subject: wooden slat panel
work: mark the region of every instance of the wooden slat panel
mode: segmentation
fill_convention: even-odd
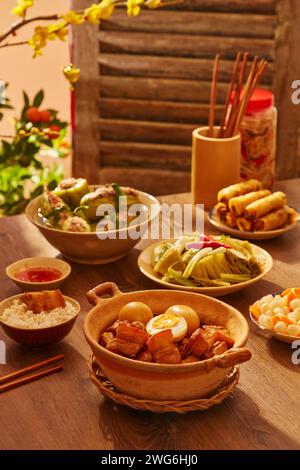
[[[190,173],[187,171],[176,171],[153,169],[143,169],[132,166],[130,167],[122,167],[118,168],[114,167],[105,167],[101,169],[98,174],[99,184],[104,184],[108,182],[115,181],[122,185],[135,187],[155,195],[159,195],[170,194],[176,192],[185,192],[190,190]]]
[[[278,0],[186,0],[183,2],[177,4],[173,6],[167,7],[168,9],[202,11],[221,11],[230,12],[234,11],[237,12],[254,13],[258,12],[269,13],[274,13],[276,5],[278,2]]]
[[[111,54],[101,53],[98,58],[101,74],[108,75],[119,76],[123,75],[132,76],[184,79],[193,79],[210,80],[212,74],[213,60],[209,59],[194,59],[174,57],[162,57],[138,55],[120,54]],[[223,60],[220,68],[219,77],[220,81],[229,81],[232,75],[233,61]],[[264,76],[263,83],[271,83],[274,67],[270,64]]]
[[[212,57],[216,52],[216,44],[219,53],[224,57],[234,59],[238,51],[249,52],[254,55],[263,56],[269,60],[274,59],[274,44],[272,40],[266,39],[221,37],[222,39],[212,36],[178,35],[129,32],[100,31],[100,53],[126,53],[169,56],[188,57]]]
[[[283,179],[297,177],[300,173],[300,160],[298,150],[298,141],[300,133],[300,107],[292,102],[291,95],[293,90],[291,88],[293,81],[300,78],[300,69],[299,52],[298,48],[300,43],[300,4],[299,0],[281,0],[278,4],[278,12],[279,24],[276,41],[276,65],[275,88],[276,103],[278,110],[278,137],[277,160],[277,177]]]
[[[207,81],[183,80],[156,78],[130,77],[125,76],[121,77],[107,76],[100,76],[100,95],[103,97],[138,99],[168,101],[189,103],[209,103],[211,83]],[[216,103],[224,104],[228,89],[228,84],[222,83],[218,83]]]
[[[106,98],[102,98],[100,101],[100,113],[101,117],[106,118],[132,119],[134,120],[174,122],[185,123],[191,123],[198,125],[208,122],[209,110],[209,104],[199,104],[168,102],[144,100],[135,100]],[[221,119],[223,108],[222,106],[216,106],[216,120]]]
[[[247,15],[243,14],[206,12],[204,13],[199,12],[169,11],[160,10],[156,11],[150,11],[144,10],[134,20],[126,15],[120,10],[115,12],[109,21],[101,24],[101,30],[134,31],[160,33],[210,35],[262,38],[273,38],[276,24],[276,15],[250,14]]]
[[[72,135],[73,139],[74,157],[72,161],[74,176],[87,178],[90,183],[97,183],[97,171],[99,167],[99,156],[98,147],[99,133],[97,123],[97,115],[98,111],[97,102],[94,98],[94,94],[98,95],[99,91],[98,66],[96,60],[98,49],[98,41],[96,29],[93,24],[88,24],[83,28],[74,28],[73,37],[76,47],[72,48],[72,61],[82,67],[80,79],[76,86],[75,119],[75,128]],[[86,0],[72,0],[73,9],[80,10],[86,7]],[[85,47],[88,43],[88,48]]]
[[[100,76],[100,95],[103,97],[122,98],[141,99],[168,101],[200,103],[209,103],[210,90],[211,86],[210,82],[200,81],[154,78],[132,77],[123,77],[103,76]],[[220,83],[217,92],[217,103],[224,103],[228,88],[228,84]]]
[[[168,144],[190,145],[192,138],[192,132],[195,128],[195,125],[185,124],[177,124],[163,123],[139,121],[139,122],[124,120],[100,119],[99,124],[102,140],[108,140],[119,141],[150,142]]]
[[[191,162],[191,148],[187,146],[165,145],[130,142],[113,142],[101,140],[100,144],[101,160],[102,166],[114,166],[118,167],[123,166],[133,166],[143,168],[167,168],[179,170],[189,170]]]

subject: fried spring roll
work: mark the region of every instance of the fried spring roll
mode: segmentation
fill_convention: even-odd
[[[216,212],[222,222],[225,222],[226,220],[226,214],[228,213],[228,209],[226,205],[227,204],[222,203],[218,203],[215,207]]]
[[[275,230],[281,228],[286,224],[287,224],[290,218],[290,212],[288,207],[284,207],[270,213],[265,216],[255,220],[254,225],[254,229],[257,231],[266,231]]]
[[[272,193],[268,190],[259,190],[261,191],[256,191],[248,193],[244,195],[235,197],[230,200],[229,203],[229,207],[230,211],[234,213],[237,217],[243,215],[245,210],[248,205],[258,200],[270,195]]]
[[[249,220],[248,220],[244,217],[239,217],[236,219],[236,223],[239,230],[244,231],[253,231],[253,222]]]
[[[227,212],[225,220],[226,225],[231,228],[236,228],[237,226],[236,220],[236,216],[231,212]]]
[[[250,180],[243,182],[238,183],[227,187],[223,189],[218,192],[218,202],[220,202],[224,203],[228,205],[230,199],[234,197],[240,196],[247,193],[260,190],[264,189],[262,183],[257,180],[253,179],[250,179]]]
[[[278,191],[264,198],[258,200],[248,205],[245,210],[245,214],[244,214],[247,219],[258,219],[268,214],[284,207],[287,203],[287,196],[282,192]]]

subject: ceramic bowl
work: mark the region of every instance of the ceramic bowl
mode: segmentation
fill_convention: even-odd
[[[60,341],[69,334],[73,327],[80,311],[80,306],[76,300],[64,295],[64,299],[72,304],[76,309],[76,314],[70,319],[63,323],[45,328],[31,329],[15,327],[7,324],[0,320],[0,324],[7,335],[8,336],[15,341],[20,344],[32,347],[41,347],[50,345]],[[0,303],[0,316],[6,308],[10,307],[13,301],[19,299],[22,294],[16,295],[6,299]]]
[[[87,315],[84,324],[84,333],[97,361],[104,373],[117,389],[123,393],[140,399],[163,400],[190,400],[203,397],[213,391],[227,376],[235,364],[244,362],[250,359],[251,355],[247,348],[243,348],[247,341],[249,331],[247,322],[241,313],[232,307],[218,300],[198,294],[180,291],[160,290],[152,290],[127,293],[121,293],[116,285],[109,282],[96,287],[87,293],[88,300],[95,306]],[[107,327],[115,321],[122,306],[132,301],[138,301],[146,303],[157,314],[161,314],[169,307],[175,304],[185,304],[195,309],[199,314],[203,323],[222,325],[227,327],[235,341],[233,349],[222,355],[196,363],[176,365],[147,363],[127,358],[108,351],[98,343],[100,337]],[[109,293],[113,296],[109,299],[101,297]]]
[[[156,198],[144,192],[138,191],[139,200],[149,209],[149,215],[148,219],[133,227],[107,232],[108,236],[104,239],[99,239],[95,232],[87,233],[77,233],[59,230],[49,227],[42,222],[38,212],[42,195],[34,199],[27,205],[25,213],[30,222],[36,226],[49,243],[62,253],[67,258],[80,264],[107,264],[118,260],[124,257],[138,242],[147,229],[150,222],[158,216],[160,208],[160,204]],[[131,236],[131,232],[134,232],[135,237]]]
[[[71,269],[70,265],[66,262],[62,260],[56,258],[44,257],[34,257],[30,258],[25,258],[17,261],[6,267],[6,272],[7,276],[19,287],[24,291],[38,291],[42,290],[49,289],[49,290],[58,288],[67,278],[71,274]],[[15,274],[32,267],[53,268],[61,272],[61,277],[55,280],[47,282],[34,282],[24,281],[17,278]]]

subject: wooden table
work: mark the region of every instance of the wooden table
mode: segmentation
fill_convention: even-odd
[[[242,366],[240,383],[234,395],[222,404],[205,412],[197,412],[184,415],[157,415],[133,410],[117,406],[103,398],[89,379],[86,362],[89,355],[89,349],[82,332],[83,320],[90,307],[85,297],[85,291],[104,281],[115,281],[123,292],[158,287],[143,277],[136,265],[140,245],[123,260],[111,265],[90,267],[73,264],[71,276],[63,287],[64,293],[75,298],[81,303],[82,311],[72,332],[61,344],[41,350],[32,350],[20,346],[7,338],[1,330],[0,340],[5,340],[7,345],[7,365],[0,365],[1,375],[59,353],[65,354],[65,371],[0,395],[0,449],[231,449],[300,449],[299,411],[300,407],[300,369],[291,362],[292,350],[290,346],[268,337],[249,322],[251,332],[248,344],[253,354],[252,360]],[[293,231],[279,238],[259,244],[273,255],[275,263],[272,272],[256,285],[222,299],[245,313],[246,319],[249,304],[265,294],[281,291],[284,287],[300,285],[300,226]],[[5,274],[5,266],[20,258],[31,256],[58,256],[56,252],[22,215],[0,220],[1,271],[0,284],[1,299],[16,294],[18,290]],[[300,207],[300,179],[278,184],[278,188],[286,191],[293,206]],[[188,194],[164,197],[165,201],[189,202]],[[208,225],[206,231],[214,232]]]

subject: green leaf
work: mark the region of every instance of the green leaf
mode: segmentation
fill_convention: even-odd
[[[42,194],[43,192],[43,187],[44,186],[40,185],[38,186],[31,192],[30,196],[32,199]]]
[[[44,99],[44,91],[42,90],[40,90],[35,97],[33,102],[33,106],[35,107],[39,107],[42,103]]]
[[[54,180],[56,179],[52,180],[48,183],[47,187],[50,191],[54,190],[57,186],[57,184],[58,184],[56,180]]]
[[[31,107],[30,106],[30,101],[28,96],[26,92],[24,90],[23,92],[23,96],[24,106],[27,108]]]

